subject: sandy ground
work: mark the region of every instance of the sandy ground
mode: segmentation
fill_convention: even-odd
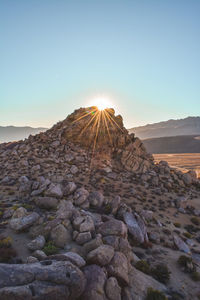
[[[183,171],[183,172],[187,172],[189,170],[195,170],[197,173],[199,178],[200,176],[200,153],[180,153],[178,154],[153,154],[155,161],[158,162],[161,160],[165,160],[166,161],[173,167],[175,167]]]

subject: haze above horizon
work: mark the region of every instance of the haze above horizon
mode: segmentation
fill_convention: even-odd
[[[49,127],[58,121],[62,120],[76,108],[86,106],[98,97],[105,97],[109,99],[118,113],[122,114],[126,128],[167,120],[200,115],[200,21],[199,17],[200,7],[200,1],[194,0],[158,1],[103,0],[99,1],[87,0],[83,1],[45,0],[41,1],[9,0],[0,2],[0,34],[1,38],[0,57],[1,70],[0,75],[0,126],[12,125],[19,126]]]

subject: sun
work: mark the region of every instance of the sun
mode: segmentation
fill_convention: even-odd
[[[99,98],[95,98],[92,102],[94,106],[97,106],[98,110],[101,111],[105,110],[107,108],[111,107],[111,103],[108,98],[104,97],[97,97]]]

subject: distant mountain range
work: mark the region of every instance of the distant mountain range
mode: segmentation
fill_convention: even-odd
[[[162,137],[181,136],[196,135],[200,135],[200,117],[188,117],[184,119],[174,120],[170,120],[162,122],[151,124],[150,124],[143,126],[132,128],[128,131],[135,133],[135,135],[141,139],[145,139]]]
[[[48,129],[46,128],[33,128],[28,126],[24,127],[8,126],[0,126],[0,143],[6,142],[10,142],[19,140],[27,138],[31,133],[33,135],[44,131]]]
[[[200,135],[198,136],[194,135],[190,135],[188,136],[182,136],[164,137],[147,139],[143,140],[143,142],[148,152],[154,154],[178,153],[200,153]]]

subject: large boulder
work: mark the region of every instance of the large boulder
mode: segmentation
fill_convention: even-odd
[[[183,252],[188,254],[189,252],[190,254],[190,248],[188,246],[179,236],[175,235],[173,236],[175,247],[176,245],[177,249]]]
[[[44,299],[53,300],[57,299],[62,300],[70,300],[77,299],[80,297],[84,290],[86,282],[83,272],[77,267],[68,261],[52,261],[44,261],[40,263],[24,264],[0,264],[0,299],[9,300],[15,300],[32,299],[39,300]]]
[[[115,219],[111,219],[111,220],[105,222],[101,225],[99,226],[98,231],[98,232],[102,234],[102,236],[112,235],[123,236],[121,237],[126,237],[127,233],[127,228],[125,224],[121,221]]]
[[[87,199],[89,195],[89,193],[86,189],[82,188],[78,188],[80,189],[77,189],[74,195],[74,201],[75,205],[79,206],[86,202]]]
[[[112,276],[116,277],[119,282],[123,285],[127,285],[129,284],[128,269],[128,262],[126,257],[123,253],[119,252],[115,252],[115,254],[113,258],[107,268],[108,272],[109,275]]]
[[[38,236],[33,240],[29,243],[27,245],[28,249],[32,251],[39,250],[40,250],[44,247],[45,243],[45,239],[44,236],[40,235]]]
[[[11,229],[15,230],[16,231],[23,231],[27,229],[35,223],[39,218],[39,214],[35,212],[34,212],[30,214],[30,215],[18,218],[15,218],[11,219],[10,224]]]
[[[95,192],[90,193],[88,199],[90,203],[91,206],[94,207],[100,207],[102,206],[104,201],[104,197],[102,193],[98,191],[93,191]]]
[[[45,192],[45,196],[60,198],[62,198],[63,194],[63,192],[60,184],[53,184],[53,182]]]
[[[63,248],[66,244],[66,243],[71,241],[71,233],[63,226],[65,225],[59,224],[51,231],[51,238],[57,247],[59,247]]]
[[[94,250],[91,251],[87,256],[87,261],[91,263],[103,266],[109,264],[114,255],[114,251],[113,247],[112,247],[108,245],[102,245],[100,246]]]
[[[105,290],[106,290],[106,294],[109,300],[121,300],[121,288],[118,283],[117,279],[115,277],[112,277],[108,278],[108,279],[106,283]]]
[[[81,297],[81,300],[87,300],[91,299],[98,300],[106,300],[106,297],[104,289],[105,284],[107,277],[106,279],[106,275],[102,268],[96,265],[89,265],[91,266],[86,266],[83,271],[87,280],[87,282],[85,290]]]
[[[142,218],[138,216],[137,220],[136,217],[131,213],[127,212],[125,213],[124,214],[124,222],[127,224],[129,233],[131,234],[133,238],[136,243],[141,244],[148,240],[146,227]]]
[[[58,203],[58,199],[53,197],[35,197],[34,200],[35,203],[38,207],[46,209],[55,209],[57,207]]]

